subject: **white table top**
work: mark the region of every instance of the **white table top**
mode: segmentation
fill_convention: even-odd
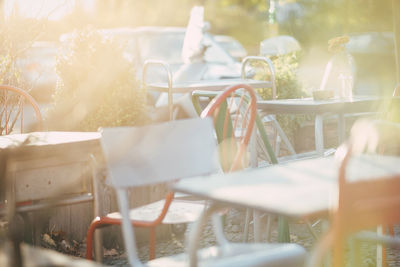
[[[64,144],[71,143],[76,143],[83,142],[94,141],[98,142],[101,136],[101,132],[70,132],[52,131],[47,132],[36,132],[20,134],[12,134],[8,135],[0,136],[0,149],[16,146],[23,144],[27,146],[47,146]]]
[[[4,152],[22,159],[30,159],[43,157],[48,158],[50,155],[65,158],[73,158],[78,159],[87,157],[89,153],[102,156],[100,144],[101,132],[65,132],[52,131],[48,132],[35,132],[23,134],[13,134],[2,136],[0,136],[0,157]]]
[[[314,100],[313,98],[291,99],[267,100],[261,100],[257,102],[257,107],[267,112],[276,113],[305,114],[339,113],[353,113],[366,112],[379,111],[380,106],[384,101],[388,101],[392,99],[399,100],[399,98],[386,98],[386,99],[375,96],[355,96],[350,100],[342,100],[338,98],[327,100]]]
[[[184,179],[173,185],[173,190],[190,194],[230,205],[250,208],[290,217],[310,217],[326,215],[331,210],[335,208],[337,201],[337,183],[338,176],[337,169],[337,163],[333,157],[326,157],[299,161],[262,168],[245,170],[240,172]],[[400,158],[385,156],[363,156],[351,159],[348,175],[350,181],[376,178],[385,175],[400,174]]]
[[[226,87],[238,84],[246,84],[251,86],[254,88],[267,88],[272,87],[272,83],[269,81],[265,81],[246,79],[221,79],[217,80],[206,80],[189,82],[177,83],[172,83],[172,89],[173,93],[186,93],[191,92],[195,90],[199,90],[220,91],[226,88]],[[168,83],[149,83],[146,85],[148,90],[163,92],[168,92],[169,86],[168,88]]]

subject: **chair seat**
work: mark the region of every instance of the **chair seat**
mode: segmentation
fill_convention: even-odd
[[[188,223],[196,221],[204,209],[205,205],[205,201],[199,200],[194,201],[185,199],[177,199],[175,198],[172,202],[164,219],[162,222],[164,224],[173,224]],[[164,205],[165,200],[161,200],[156,202],[139,207],[131,210],[130,213],[130,219],[140,221],[154,221],[159,215]],[[115,212],[107,215],[107,217],[116,219],[120,219],[122,218],[119,212]]]
[[[198,250],[199,263],[198,266],[256,266],[279,267],[296,267],[303,266],[306,258],[306,252],[304,248],[297,244],[277,244],[259,243],[255,244],[243,243],[232,243],[229,247],[229,251],[222,252],[221,247],[211,247]],[[148,262],[146,266],[153,267],[161,266],[172,267],[189,266],[189,257],[187,253],[183,253],[167,257],[162,257]]]

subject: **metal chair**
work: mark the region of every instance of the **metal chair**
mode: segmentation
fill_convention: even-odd
[[[35,130],[41,130],[43,127],[43,122],[41,114],[39,107],[37,103],[32,96],[23,90],[19,88],[13,86],[5,85],[0,85],[0,101],[1,105],[0,112],[0,135],[5,135],[16,132],[23,133],[24,131],[24,113],[25,105],[28,104],[33,110],[35,114],[37,123]],[[19,125],[19,131],[17,131],[17,125]]]
[[[256,149],[257,158],[252,159],[251,167],[258,167],[259,163],[257,162],[260,160],[266,161],[268,165],[273,164],[277,164],[285,161],[292,160],[300,160],[300,158],[287,158],[284,160],[277,158],[275,153],[271,145],[263,122],[258,112],[256,112],[255,119],[256,130],[255,135]],[[217,96],[218,96],[218,92],[204,91],[197,90],[192,92],[192,101],[195,108],[198,114],[203,113],[202,100],[205,99],[207,104],[209,102]],[[280,216],[279,221],[280,228],[279,235],[280,235],[279,240],[289,240],[288,221]],[[249,210],[246,213],[245,226],[243,238],[243,242],[248,240],[249,226],[251,218]],[[317,238],[317,235],[312,226],[310,222],[306,222],[308,228],[314,237]],[[267,232],[269,237],[269,235],[272,217],[268,216]],[[236,92],[235,98],[239,98],[244,95],[239,93],[241,92]],[[245,96],[243,100],[249,102],[251,98],[249,96]],[[311,155],[303,155],[303,160],[305,157],[311,157],[314,155],[310,154]],[[217,133],[223,129],[217,129]],[[256,220],[255,225],[259,222]]]
[[[145,228],[149,228],[149,260],[155,259],[156,235],[156,227],[162,224],[172,225],[192,223],[199,217],[205,206],[205,201],[197,199],[181,194],[175,194],[172,192],[168,192],[164,199],[159,201],[138,207],[130,210],[130,217],[132,225],[136,227]],[[114,212],[103,216],[97,216],[92,222],[89,227],[86,239],[86,259],[93,259],[93,237],[97,228],[113,225],[122,225],[122,215],[118,212]],[[162,161],[169,161],[168,165],[172,167],[176,165],[180,165],[179,159],[173,159],[173,150],[169,151],[171,157],[167,157],[166,153],[159,142],[167,142],[166,137],[160,135],[158,141],[148,140],[152,142],[160,145],[161,152],[156,151],[158,145],[153,146],[149,143],[143,144],[151,146],[152,153],[160,154],[159,158],[154,158],[154,171],[160,167],[156,164],[165,165]],[[149,173],[143,173],[143,179],[147,179],[154,175],[157,177],[163,174],[160,172],[154,173],[150,171]],[[102,132],[103,137],[105,132],[112,131],[108,129],[103,129]],[[93,165],[101,168],[94,159]],[[140,168],[147,170],[147,166],[141,166]],[[175,178],[180,178],[178,172]],[[102,259],[97,254],[96,259]],[[144,153],[144,151],[138,151],[137,153]],[[103,143],[108,141],[103,138]],[[98,171],[94,171],[95,176]],[[143,185],[148,185],[145,181]],[[124,131],[123,127],[120,131]],[[99,196],[95,195],[95,199]],[[149,126],[149,131],[152,129]]]
[[[209,116],[213,117],[218,142],[222,169],[225,171],[233,171],[248,167],[249,158],[246,152],[252,133],[255,124],[256,112],[256,96],[254,90],[250,85],[239,84],[227,88],[217,97],[212,100],[209,104],[202,112],[200,116],[204,118]]]
[[[150,232],[149,241],[149,259],[155,259],[156,232],[156,227],[161,224],[180,224],[189,223],[197,220],[204,208],[204,201],[197,199],[190,199],[186,196],[176,196],[170,191],[165,199],[160,201],[139,207],[131,211],[131,219],[134,226],[149,228]],[[238,85],[229,88],[219,97],[216,99],[216,103],[210,103],[210,107],[207,114],[204,114],[203,117],[209,116],[214,113],[217,105],[223,104],[225,110],[230,110],[235,107],[235,129],[240,127],[242,133],[239,150],[237,151],[236,142],[227,139],[233,132],[233,126],[230,112],[220,113],[215,125],[216,129],[225,126],[225,130],[216,130],[219,142],[225,141],[220,152],[225,155],[220,158],[226,160],[223,168],[226,171],[240,168],[239,164],[250,140],[251,133],[248,129],[252,129],[254,122],[254,117],[248,118],[242,114],[243,109],[250,108],[255,109],[255,98],[250,104],[248,101],[234,102],[235,98],[231,98],[230,104],[235,106],[227,106],[225,100],[233,92],[250,88],[250,93],[254,91],[250,87],[242,85]],[[87,236],[86,259],[92,259],[93,241],[93,236],[95,229],[108,225],[121,225],[121,215],[118,213],[112,213],[105,216],[101,216],[94,219],[89,228]],[[248,115],[254,116],[252,111],[247,110]],[[248,128],[246,124],[253,122]],[[229,158],[232,154],[236,158]]]
[[[388,148],[393,149],[393,137],[400,132],[400,126],[396,126],[380,122],[374,125],[374,123],[365,123],[365,121],[354,125],[352,129],[352,135],[349,143],[341,146],[338,150],[337,158],[340,158],[339,177],[339,195],[338,206],[333,216],[333,221],[331,226],[327,233],[323,236],[315,248],[309,262],[309,266],[321,266],[324,256],[332,249],[332,266],[344,266],[344,250],[346,238],[352,234],[357,233],[355,238],[359,240],[367,240],[385,244],[395,247],[400,247],[400,239],[381,235],[370,232],[359,232],[366,230],[382,225],[390,225],[400,222],[400,199],[398,194],[400,186],[400,175],[395,175],[385,176],[378,179],[352,182],[348,180],[348,174],[347,170],[354,153],[361,153],[382,152],[385,144]],[[351,258],[352,262],[352,266],[359,266],[359,254],[356,250],[355,258]],[[383,139],[377,139],[379,131],[383,135]],[[399,143],[396,144],[397,149],[391,151],[398,153]],[[375,149],[379,147],[378,151]]]
[[[117,193],[119,207],[122,218],[122,229],[129,262],[133,266],[142,266],[138,258],[133,228],[134,224],[130,218],[128,191],[131,187],[164,182],[172,182],[178,178],[182,179],[195,175],[205,175],[218,171],[219,167],[217,163],[217,150],[212,120],[208,118],[202,119],[197,118],[185,120],[171,121],[166,123],[141,127],[130,127],[108,128],[103,129],[101,142],[107,163],[110,180]],[[290,262],[292,265],[278,265],[282,266],[299,266],[298,260],[304,260],[304,249],[294,244],[285,245],[275,244],[239,244],[235,246],[230,246],[231,250],[215,247],[207,248],[199,251],[201,263],[207,265],[220,265],[238,263],[245,266],[277,266],[278,262]],[[161,258],[148,262],[148,266],[176,266],[189,264],[189,255],[181,254],[171,257]],[[242,161],[238,160],[237,167]],[[214,211],[210,209],[207,213]]]

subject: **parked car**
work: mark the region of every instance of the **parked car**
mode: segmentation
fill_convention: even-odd
[[[211,79],[236,78],[240,77],[240,62],[234,58],[217,42],[212,34],[205,33],[203,42],[206,48],[201,61],[190,63],[185,63],[182,56],[182,50],[186,31],[186,27],[139,27],[135,28],[119,28],[101,29],[97,31],[105,38],[113,38],[125,47],[124,52],[125,57],[136,67],[138,78],[141,79],[142,75],[142,69],[145,61],[151,59],[164,61],[169,64],[173,77],[173,82],[193,81]],[[165,82],[167,77],[164,69],[159,66],[154,66],[149,69],[146,81],[150,82]],[[60,37],[61,43],[67,43],[72,34],[65,34]],[[154,102],[158,98],[159,93],[153,93]]]
[[[302,50],[301,49],[301,47],[299,43],[294,37],[286,35],[278,35],[280,36],[276,36],[265,39],[260,43],[260,55],[265,56],[273,56],[282,55],[298,51]]]
[[[360,33],[353,33],[349,34],[349,41],[346,45],[347,51],[353,56],[355,65],[355,80],[354,91],[356,94],[367,95],[391,94],[396,86],[396,72],[394,38],[393,32],[362,32]]]
[[[24,50],[22,55],[17,60],[17,65],[21,71],[22,81],[26,86],[31,94],[37,101],[42,102],[49,101],[56,84],[56,61],[58,46],[56,42],[42,41],[36,41],[31,46]]]
[[[240,61],[248,55],[247,51],[239,41],[234,38],[230,36],[224,35],[216,35],[215,37],[215,41],[220,45],[234,58],[239,61]]]

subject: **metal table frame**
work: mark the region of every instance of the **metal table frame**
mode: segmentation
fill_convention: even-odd
[[[250,85],[255,88],[264,88],[262,87],[272,88],[274,98],[276,98],[275,72],[272,61],[270,59],[263,57],[247,57],[242,61],[241,72],[241,79],[228,79],[210,80],[192,81],[180,83],[173,83],[173,76],[168,63],[158,60],[146,60],[143,67],[142,78],[142,83],[143,87],[153,91],[168,93],[168,107],[170,120],[173,120],[173,101],[172,94],[177,93],[189,93],[195,90],[221,91],[227,87],[236,84],[241,84],[241,83]],[[247,79],[245,71],[247,64],[256,61],[260,61],[266,63],[271,73],[271,81],[266,81]],[[154,66],[161,66],[165,69],[168,79],[167,83],[147,83],[146,79],[148,68],[153,65]]]
[[[189,194],[206,199],[217,205],[246,208],[292,218],[304,219],[321,218],[329,218],[330,211],[337,206],[337,190],[338,182],[337,163],[334,157],[324,157],[286,163],[264,168],[251,169],[227,174],[217,174],[186,179],[178,182],[171,187],[175,191]],[[354,158],[348,172],[351,181],[356,180],[381,179],[393,175],[398,175],[400,171],[397,167],[400,162],[400,158],[389,156],[363,155]],[[196,252],[197,244],[188,246]],[[280,241],[288,242],[288,240],[281,239]]]
[[[389,101],[394,100],[398,101],[400,98],[383,98],[375,96],[355,96],[349,100],[336,99],[328,100],[313,100],[312,98],[298,99],[292,99],[270,100],[266,101],[262,100],[257,103],[258,108],[270,114],[308,114],[315,115],[315,147],[317,154],[322,156],[324,154],[323,125],[324,116],[328,114],[334,114],[338,115],[338,136],[339,144],[345,140],[345,114],[363,113],[385,111],[381,108]]]

